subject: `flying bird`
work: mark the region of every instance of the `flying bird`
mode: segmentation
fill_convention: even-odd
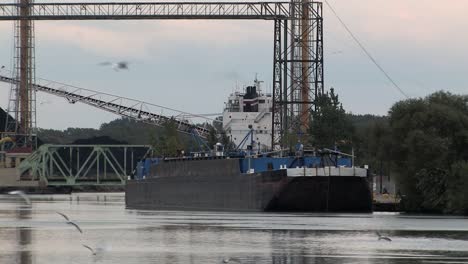
[[[62,213],[58,212],[55,212],[58,214],[62,216],[67,221],[66,223],[73,226],[81,233],[83,233],[82,229],[74,222],[70,220],[68,216]]]
[[[83,244],[82,245],[82,246],[90,250],[92,254],[92,255],[96,255],[97,253],[94,249],[87,245]]]
[[[384,240],[390,242],[392,241],[389,237],[383,236],[378,232],[376,232],[376,233],[378,237],[379,242],[380,240]]]
[[[128,65],[129,63],[125,61],[122,61],[114,63],[108,62],[102,62],[98,64],[101,66],[110,66],[116,71],[123,70],[127,70],[129,69]]]
[[[69,221],[69,222],[66,223],[72,225],[81,233],[83,233],[82,229],[74,222],[73,221]]]
[[[66,221],[70,221],[70,220],[67,215],[64,214],[59,212],[55,212],[65,218]]]
[[[29,198],[23,191],[19,190],[14,190],[16,191],[12,191],[8,192],[8,194],[13,195],[17,195],[19,196],[24,200],[25,204],[30,205],[31,203]]]
[[[5,69],[5,66],[3,64],[0,69]]]

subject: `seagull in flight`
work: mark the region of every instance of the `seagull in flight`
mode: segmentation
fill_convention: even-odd
[[[376,233],[378,237],[379,242],[380,240],[384,240],[390,242],[392,241],[389,237],[383,236],[378,232],[376,232]]]
[[[72,225],[81,233],[83,233],[82,229],[74,222],[70,220],[68,216],[62,213],[58,212],[55,212],[65,218],[67,224]]]
[[[96,258],[95,261],[99,259],[106,251],[109,251],[109,247],[103,246],[98,246],[94,247],[94,248],[86,244],[82,244],[82,246],[90,251],[92,255]]]
[[[127,70],[129,69],[128,65],[129,63],[125,61],[122,61],[114,63],[108,62],[102,62],[98,64],[101,66],[110,66],[116,71],[123,70]]]
[[[90,250],[92,254],[92,255],[96,255],[97,253],[94,249],[87,245],[83,244],[82,245],[82,246]]]
[[[29,198],[23,191],[19,190],[14,190],[16,191],[12,191],[8,192],[8,194],[13,195],[17,195],[19,196],[24,200],[25,204],[30,205],[31,205],[30,199]]]

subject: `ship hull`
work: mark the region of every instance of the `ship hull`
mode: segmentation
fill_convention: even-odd
[[[371,194],[366,177],[342,176],[334,176],[326,177],[296,176],[292,177],[287,175],[287,170],[276,170],[245,174],[239,172],[239,162],[234,160],[221,160],[178,162],[170,162],[159,165],[153,172],[154,176],[145,179],[128,181],[126,187],[126,208],[141,209],[171,210],[246,211],[313,212],[370,212],[372,208]]]

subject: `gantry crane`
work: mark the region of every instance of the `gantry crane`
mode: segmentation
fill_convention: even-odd
[[[274,21],[273,80],[273,104],[272,149],[278,149],[286,144],[284,138],[291,133],[306,133],[310,120],[310,111],[314,110],[315,99],[323,90],[323,30],[322,3],[308,0],[291,0],[291,2],[160,2],[122,3],[115,2],[107,3],[38,3],[31,0],[16,0],[16,3],[0,4],[0,20],[18,21],[16,49],[18,53],[16,61],[17,74],[13,77],[16,81],[12,90],[15,112],[19,117],[13,128],[19,127],[30,134],[35,125],[34,72],[34,20],[94,20],[189,19],[228,19],[269,20]]]

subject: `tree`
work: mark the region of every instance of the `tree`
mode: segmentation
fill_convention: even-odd
[[[215,144],[219,142],[218,135],[216,130],[214,126],[209,126],[209,132],[207,137],[206,142],[209,148],[212,149]]]
[[[325,147],[330,148],[334,147],[339,142],[352,142],[353,136],[353,127],[338,97],[333,88],[329,89],[331,91],[317,96],[316,101],[317,111],[312,111],[312,122],[309,130],[310,138],[310,142],[313,146],[321,148]]]
[[[364,164],[369,165],[369,169],[371,173],[381,176],[391,174],[391,161],[389,158],[388,151],[391,146],[391,140],[389,124],[387,119],[383,119],[379,117],[368,117],[367,122],[364,126],[362,123],[360,128],[356,128],[353,142],[353,146],[355,147],[356,162],[359,164]],[[381,184],[379,188],[383,187]]]
[[[446,181],[447,183],[446,207],[446,211],[455,213],[459,214],[463,214],[468,215],[468,161],[459,161],[451,165],[450,172]]]
[[[466,204],[454,202],[453,197],[464,197],[461,190],[453,182],[460,183],[461,179],[466,179],[468,155],[468,97],[455,95],[445,92],[437,92],[423,99],[411,99],[396,103],[390,110],[389,122],[391,138],[390,158],[399,176],[400,187],[405,195],[404,204],[407,209],[412,211],[423,210],[445,212],[458,212],[466,210]]]
[[[180,151],[186,148],[182,143],[175,123],[173,120],[170,120],[165,122],[162,126],[163,129],[159,136],[153,136],[153,140],[152,144],[155,150],[156,155],[166,157],[166,156],[173,157],[180,155]]]
[[[208,128],[209,132],[206,141],[209,147],[213,148],[216,143],[220,143],[223,144],[225,150],[230,150],[235,148],[235,145],[229,137],[223,127],[223,116],[218,116],[220,117],[216,117],[211,126],[208,123]]]
[[[231,150],[235,149],[236,145],[235,144],[227,134],[225,130],[223,129],[222,129],[219,135],[219,141],[224,145],[224,149],[227,150]]]

